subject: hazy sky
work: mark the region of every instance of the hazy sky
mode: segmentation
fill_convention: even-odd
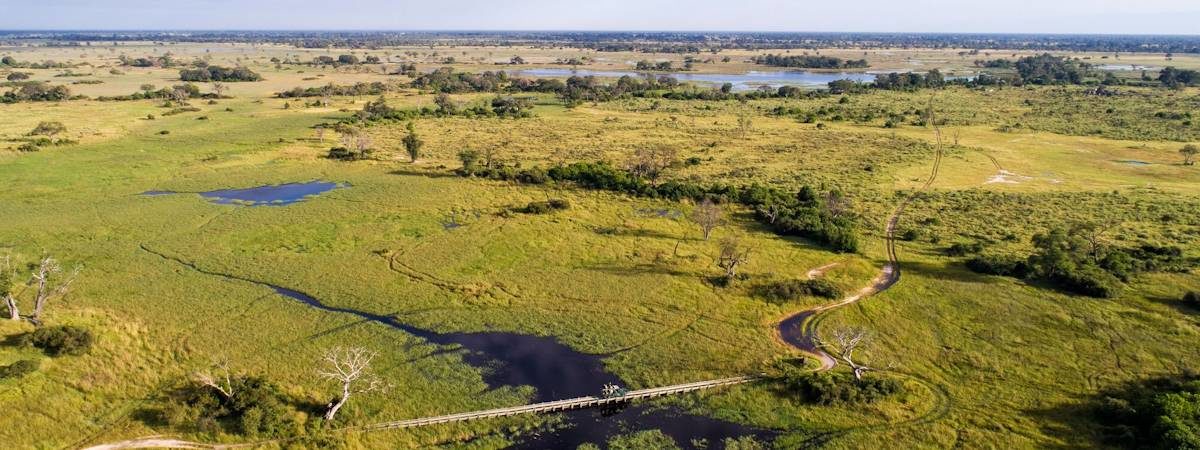
[[[1200,0],[851,0],[847,1],[715,0],[672,1],[654,0],[447,0],[0,0],[0,29],[268,29],[505,30],[685,30],[981,32],[1129,33],[1136,34],[1200,34]]]

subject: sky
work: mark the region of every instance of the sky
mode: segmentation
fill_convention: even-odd
[[[44,30],[65,29],[113,30],[248,30],[585,30],[786,31],[963,32],[1104,33],[1115,34],[1200,34],[1200,0],[854,0],[850,1],[718,0],[600,0],[582,1],[560,0],[195,0],[0,0],[0,29]]]

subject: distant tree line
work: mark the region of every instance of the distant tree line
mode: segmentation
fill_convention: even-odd
[[[272,31],[118,32],[94,31],[30,32],[0,32],[0,37],[14,41],[35,40],[50,46],[78,46],[80,42],[105,41],[215,42],[277,43],[306,48],[339,48],[372,49],[388,46],[482,46],[511,47],[535,42],[607,51],[630,51],[664,53],[695,53],[725,49],[806,49],[829,48],[879,49],[912,48],[962,48],[978,50],[1027,50],[1065,52],[1083,51],[1102,52],[1200,53],[1200,37],[1192,35],[1112,35],[944,33],[800,32],[611,32],[599,31],[577,32],[549,31],[433,31],[417,32],[363,31]]]
[[[784,55],[768,54],[761,56],[757,56],[753,58],[754,63],[764,65],[779,67],[797,68],[820,69],[843,69],[866,68],[870,66],[865,59],[855,60],[847,60],[840,58],[827,56],[809,55]]]
[[[793,98],[826,95],[821,92],[793,86],[783,86],[778,88],[766,87],[751,92],[733,92],[733,84],[727,84],[714,88],[699,88],[681,83],[675,78],[667,75],[638,77],[624,76],[613,82],[605,82],[593,76],[573,76],[566,79],[532,79],[512,77],[501,71],[497,72],[469,73],[457,72],[450,68],[443,68],[419,76],[412,81],[411,85],[416,88],[445,93],[489,92],[504,93],[553,93],[566,104],[571,105],[587,101],[607,101],[632,97],[661,98],[677,100],[721,100],[771,98]]]

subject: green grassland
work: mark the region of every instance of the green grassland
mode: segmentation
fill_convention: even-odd
[[[0,365],[27,358],[43,359],[40,371],[21,380],[0,380],[0,407],[23,414],[0,419],[0,441],[19,447],[73,447],[172,431],[145,418],[166,387],[224,355],[239,369],[276,379],[293,395],[323,404],[334,388],[312,374],[320,352],[333,345],[362,345],[381,352],[375,367],[395,388],[385,393],[354,398],[342,419],[352,425],[526,403],[529,389],[488,389],[479,371],[451,352],[396,330],[304,306],[244,279],[300,290],[330,305],[396,316],[407,324],[439,331],[499,330],[550,336],[579,351],[607,355],[606,367],[636,388],[759,372],[773,359],[796,354],[775,339],[774,324],[791,313],[825,302],[812,297],[777,305],[750,294],[755,283],[801,277],[811,268],[838,262],[825,276],[847,292],[865,286],[884,262],[883,224],[898,202],[926,180],[935,154],[934,130],[911,123],[930,102],[945,120],[946,156],[937,181],[914,201],[899,225],[922,233],[899,247],[903,280],[887,291],[825,317],[820,326],[862,325],[876,335],[865,359],[894,364],[893,375],[909,388],[899,397],[863,407],[827,407],[804,403],[764,383],[662,400],[698,413],[782,431],[776,446],[989,448],[1098,446],[1096,426],[1075,406],[1108,385],[1197,366],[1197,312],[1179,304],[1183,291],[1200,289],[1200,278],[1191,273],[1142,275],[1118,299],[1088,300],[1012,279],[977,275],[941,251],[953,241],[986,241],[991,251],[1027,252],[1030,235],[1070,221],[1121,219],[1114,242],[1174,244],[1197,256],[1200,169],[1178,165],[1177,148],[1200,133],[1200,126],[1153,117],[1156,110],[1195,111],[1197,91],[1130,90],[1118,97],[1089,97],[1071,88],[889,92],[830,98],[717,102],[636,99],[566,108],[550,97],[538,98],[534,119],[424,118],[414,124],[426,143],[425,156],[414,165],[403,156],[404,123],[383,123],[366,128],[378,151],[375,160],[344,163],[322,158],[337,136],[316,137],[313,126],[345,118],[371,98],[341,97],[324,109],[270,97],[290,87],[389,79],[383,75],[263,64],[268,56],[302,52],[291,48],[221,46],[216,61],[250,60],[267,81],[231,84],[230,99],[192,103],[202,111],[163,117],[157,101],[0,104],[0,138],[15,143],[41,120],[62,120],[75,144],[25,154],[0,148],[0,252],[26,262],[46,252],[84,269],[73,293],[50,310],[50,322],[85,325],[99,334],[97,348],[85,356],[46,358],[17,345],[0,345]],[[700,163],[672,168],[667,177],[704,183],[763,184],[793,189],[805,184],[846,191],[865,234],[862,254],[835,254],[802,240],[779,238],[738,210],[709,242],[685,217],[693,205],[550,185],[533,187],[450,175],[461,149],[492,150],[499,160],[524,166],[603,160],[621,163],[638,148],[662,144]],[[338,435],[337,444],[353,448],[503,448],[517,431],[537,426],[547,418],[523,417],[406,431]],[[321,179],[351,184],[288,207],[216,205],[193,194],[142,196],[148,190],[191,192]],[[744,281],[724,289],[711,285],[718,238],[737,235],[753,248]],[[77,90],[92,95],[128,94],[144,83],[172,84],[172,70],[131,70]],[[569,199],[571,209],[545,215],[505,214],[508,209],[548,198]],[[162,49],[146,46],[85,50],[97,64]],[[387,95],[393,107],[431,106],[434,96],[406,90]],[[779,106],[820,114],[813,123],[772,112]],[[0,320],[0,335],[11,339],[33,326]],[[238,441],[234,436],[187,435],[190,440]],[[752,116],[752,130],[738,131],[738,116]],[[904,115],[899,128],[883,127],[889,116]],[[659,209],[682,211],[684,217],[658,217]],[[40,51],[38,60],[74,58]],[[987,183],[1002,170],[1012,182]],[[485,96],[462,95],[460,102],[484,101]]]

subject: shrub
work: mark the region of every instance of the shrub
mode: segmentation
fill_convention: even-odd
[[[41,327],[23,337],[23,343],[40,349],[50,356],[68,355],[80,355],[86,353],[92,346],[94,342],[94,337],[90,331],[84,328],[69,325],[62,326]]]
[[[344,161],[355,161],[369,159],[372,152],[368,149],[361,151],[354,150],[343,147],[334,147],[329,150],[326,156],[329,159]]]
[[[19,360],[9,365],[0,367],[0,379],[13,378],[20,378],[36,371],[39,366],[39,362],[35,360]]]
[[[1031,274],[1031,270],[1027,262],[1019,258],[993,255],[978,255],[966,261],[966,266],[971,270],[977,273],[1023,278]]]
[[[41,149],[35,144],[31,142],[27,142],[17,146],[17,150],[21,152],[36,152]]]
[[[1102,437],[1115,448],[1138,448],[1191,449],[1200,448],[1200,424],[1197,420],[1197,413],[1200,409],[1200,380],[1193,374],[1186,373],[1180,376],[1171,376],[1131,382],[1103,392],[1093,403],[1091,410],[1092,416],[1099,424]]]
[[[956,242],[946,249],[944,252],[947,256],[952,256],[959,257],[977,253],[983,250],[983,244],[978,242],[966,243],[960,242]]]
[[[180,71],[180,79],[183,81],[193,81],[202,82],[217,81],[226,82],[259,81],[263,78],[258,74],[243,67],[233,68],[226,68],[218,66],[210,66],[194,69],[185,69]]]
[[[824,405],[851,405],[870,404],[903,391],[903,384],[891,378],[869,377],[857,381],[851,375],[843,373],[827,372],[788,371],[782,380],[786,390],[800,396],[803,400]]]
[[[1200,292],[1190,291],[1185,293],[1182,300],[1185,304],[1193,308],[1200,309]]]
[[[234,395],[227,397],[208,386],[192,382],[170,393],[159,414],[161,419],[175,427],[183,429],[193,429],[204,432],[230,432],[254,436],[283,436],[296,429],[294,415],[288,401],[278,386],[263,377],[240,375],[230,377],[230,384]]]
[[[1053,282],[1066,291],[1082,295],[1099,298],[1109,298],[1116,297],[1121,292],[1122,284],[1115,276],[1094,265],[1081,265],[1074,271],[1058,274],[1049,278]]]
[[[765,298],[776,301],[789,301],[805,296],[809,296],[833,299],[842,297],[842,290],[829,281],[822,279],[798,280],[794,279],[774,282],[758,286],[756,294]]]
[[[544,214],[558,210],[563,210],[571,208],[568,200],[562,199],[553,199],[543,202],[532,202],[516,211],[528,214]]]

